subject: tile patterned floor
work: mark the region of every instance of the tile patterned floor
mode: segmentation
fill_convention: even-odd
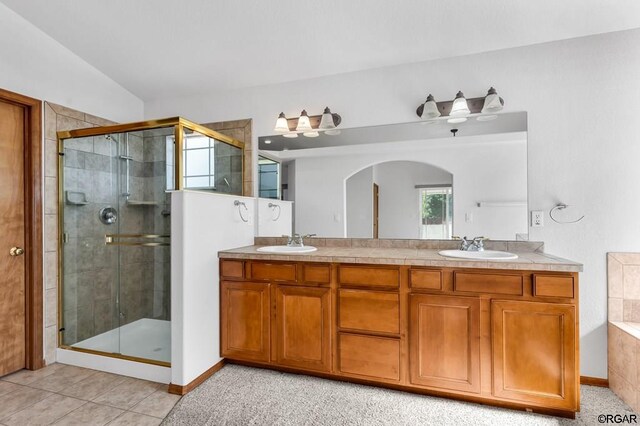
[[[166,385],[63,364],[53,364],[40,370],[34,371],[25,370],[0,378],[0,426],[27,425],[109,425],[114,426],[135,425],[148,426],[159,425],[181,397],[167,393]]]

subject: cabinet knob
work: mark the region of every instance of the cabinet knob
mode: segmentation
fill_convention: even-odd
[[[20,256],[24,254],[24,249],[20,247],[14,247],[10,249],[10,255],[15,257],[16,256]]]

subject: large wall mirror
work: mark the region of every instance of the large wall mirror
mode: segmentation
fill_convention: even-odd
[[[426,239],[448,239],[454,236],[484,236],[494,240],[524,240],[528,239],[527,172],[527,123],[526,112],[500,114],[494,121],[482,122],[470,118],[467,122],[454,125],[443,120],[346,129],[338,135],[321,134],[314,138],[285,138],[279,135],[259,137],[260,155],[280,164],[268,166],[270,170],[277,170],[278,176],[268,175],[269,185],[279,181],[279,199],[291,202],[292,223],[284,227],[300,234],[314,233],[322,237]],[[280,236],[282,229],[275,231],[259,230],[261,236]]]

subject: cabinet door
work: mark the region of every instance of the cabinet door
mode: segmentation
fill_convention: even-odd
[[[493,301],[491,305],[493,352],[493,390],[494,396],[551,408],[577,409],[577,394],[575,305],[514,301]]]
[[[302,287],[278,285],[276,289],[276,327],[277,363],[281,365],[297,367],[322,371],[329,371],[330,367],[330,288]]]
[[[479,363],[480,359],[479,331],[480,327],[480,303],[478,298],[466,297],[412,294],[410,298],[410,379],[412,384],[447,390],[452,390],[478,393],[480,389]]]
[[[235,282],[223,281],[221,285],[221,330],[222,356],[237,359],[268,362],[270,357],[270,332],[269,283]]]

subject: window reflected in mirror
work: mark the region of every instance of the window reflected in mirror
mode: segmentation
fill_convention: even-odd
[[[451,238],[453,231],[453,207],[452,186],[426,186],[417,188],[419,196],[420,222],[420,239],[447,239]]]
[[[258,164],[259,176],[259,198],[280,199],[280,186],[279,182],[280,168],[280,163],[263,156],[259,156]]]

